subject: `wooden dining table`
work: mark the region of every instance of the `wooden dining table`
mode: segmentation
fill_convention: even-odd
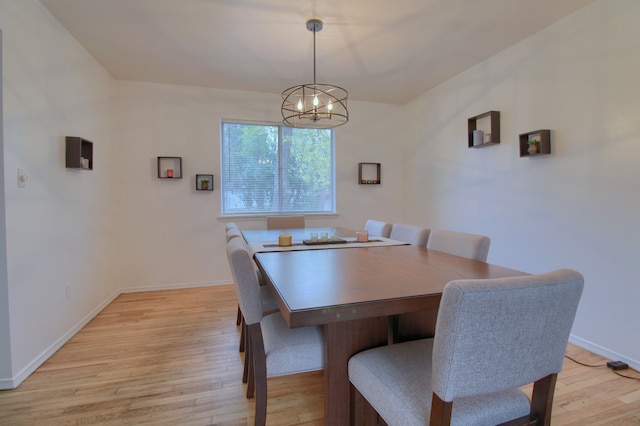
[[[350,418],[350,387],[347,368],[349,358],[357,352],[399,340],[433,336],[437,311],[443,289],[449,281],[470,278],[495,278],[523,275],[527,273],[412,245],[387,245],[376,247],[357,247],[340,249],[257,252],[254,256],[257,265],[272,291],[288,327],[322,325],[325,344],[325,425],[348,425]],[[261,241],[277,241],[280,231],[260,231]],[[252,231],[242,231],[248,242],[255,242],[258,235]],[[316,229],[306,229],[297,231],[303,237]]]

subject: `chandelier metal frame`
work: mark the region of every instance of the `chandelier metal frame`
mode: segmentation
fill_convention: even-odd
[[[316,33],[322,30],[324,24],[318,19],[309,19],[306,24],[307,29],[313,33],[313,84],[303,84],[290,87],[282,92],[283,102],[281,108],[284,125],[291,127],[318,128],[322,129],[338,127],[347,123],[349,119],[347,104],[348,93],[344,88],[334,85],[316,82]]]

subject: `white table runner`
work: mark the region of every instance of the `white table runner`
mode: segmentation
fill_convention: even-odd
[[[367,242],[357,242],[355,237],[340,238],[347,243],[325,244],[305,244],[300,240],[293,240],[291,246],[280,247],[277,241],[254,242],[248,244],[252,254],[260,252],[270,252],[293,251],[308,250],[331,249],[356,248],[368,247],[402,245],[406,245],[410,243],[377,236],[372,238]]]

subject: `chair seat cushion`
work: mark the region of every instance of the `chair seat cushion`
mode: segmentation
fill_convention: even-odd
[[[289,328],[279,312],[264,317],[261,321],[261,326],[265,350],[267,367],[267,373],[269,377],[320,370],[324,368],[323,334],[320,326],[312,326],[296,328]]]
[[[433,339],[424,339],[381,347],[360,352],[350,359],[348,369],[350,381],[390,426],[399,425],[429,425],[432,395],[431,374]],[[530,413],[530,401],[526,394],[518,389],[502,392],[487,396],[463,398],[453,402],[452,425],[495,425]]]

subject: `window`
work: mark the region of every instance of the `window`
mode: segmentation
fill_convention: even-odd
[[[334,129],[316,129],[292,128],[275,124],[259,124],[223,121],[221,128],[221,179],[222,215],[248,215],[282,213],[335,213]]]

